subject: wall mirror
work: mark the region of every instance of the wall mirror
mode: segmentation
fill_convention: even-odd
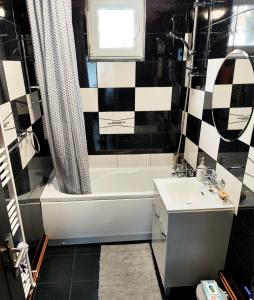
[[[253,64],[247,53],[242,50],[234,50],[226,57],[221,66],[216,77],[213,90],[212,103],[212,107],[213,121],[216,128],[221,137],[226,141],[233,141],[240,137],[248,125],[253,112],[254,102],[254,73]]]

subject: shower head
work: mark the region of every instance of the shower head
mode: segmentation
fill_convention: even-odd
[[[187,48],[189,54],[191,51],[190,46],[188,44],[182,37],[178,36],[175,34],[171,32],[169,32],[166,36],[174,39],[179,40],[183,43],[186,48]]]

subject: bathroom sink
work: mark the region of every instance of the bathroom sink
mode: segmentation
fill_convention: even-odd
[[[228,200],[224,201],[220,199],[217,193],[211,193],[206,185],[196,180],[196,177],[192,177],[190,178],[177,178],[155,179],[155,185],[157,190],[160,195],[165,206],[168,211],[210,210],[220,209],[224,209],[233,208],[232,203]]]

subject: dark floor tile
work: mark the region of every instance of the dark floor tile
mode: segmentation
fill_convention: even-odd
[[[78,282],[73,282],[72,284],[71,295],[70,300],[98,300],[98,281],[80,281]]]
[[[77,256],[79,254],[87,254],[94,253],[99,254],[101,248],[99,244],[89,244],[87,245],[77,245],[76,248],[76,252]]]
[[[35,294],[33,298],[33,300],[68,300],[69,298],[70,287],[69,284],[59,283],[48,283],[44,284],[38,284],[37,288],[36,289]]]
[[[46,256],[44,261],[43,266],[39,280],[40,283],[49,282],[68,282],[71,280],[73,264],[74,256],[68,255],[70,256]]]
[[[78,255],[75,257],[75,261],[73,273],[73,281],[88,280],[98,280],[99,276],[99,263],[100,255],[98,254],[89,254],[85,255]]]
[[[75,253],[75,245],[71,246],[51,246],[47,248],[46,255],[74,255]]]

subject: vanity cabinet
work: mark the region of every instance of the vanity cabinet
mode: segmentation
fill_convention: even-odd
[[[224,269],[225,262],[234,212],[233,208],[229,208],[213,210],[200,210],[170,211],[165,207],[162,199],[158,192],[153,202],[152,231],[152,247],[164,289],[166,294],[170,294],[170,289],[174,287],[189,286],[197,285],[200,280],[209,279],[217,279],[218,271]]]

